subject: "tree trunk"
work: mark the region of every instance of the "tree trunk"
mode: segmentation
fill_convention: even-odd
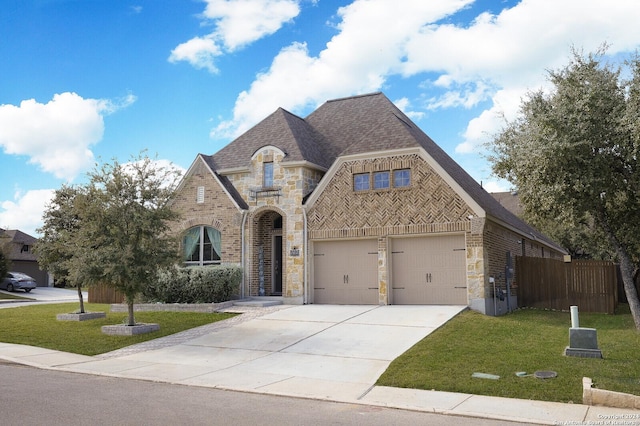
[[[636,329],[640,331],[640,299],[638,295],[638,292],[635,286],[634,273],[634,265],[623,247],[616,247],[620,263],[620,266],[624,289]]]
[[[80,303],[80,313],[85,313],[84,302],[82,293],[82,289],[80,285],[77,285],[79,301]]]
[[[611,245],[618,257],[625,292],[635,326],[636,330],[640,332],[640,301],[636,287],[634,278],[635,270],[633,263],[625,247],[618,239],[608,221],[604,211],[597,211],[595,218],[602,228],[609,240]]]
[[[133,326],[135,325],[134,312],[134,303],[133,298],[131,298],[127,297],[128,313],[128,326]]]

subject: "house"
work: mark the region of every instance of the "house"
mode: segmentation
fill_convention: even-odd
[[[8,258],[10,262],[9,270],[12,271],[25,273],[33,278],[39,287],[45,287],[49,286],[49,273],[40,269],[36,256],[33,252],[33,247],[37,240],[36,238],[21,231],[17,230],[8,230],[0,229],[0,244],[8,246]]]
[[[282,296],[284,303],[375,304],[447,304],[466,305],[489,316],[506,310],[499,303],[516,303],[513,299],[499,301],[500,289],[506,289],[505,274],[507,254],[562,258],[563,249],[505,209],[381,92],[327,101],[304,119],[280,108],[213,155],[198,154],[176,190],[174,207],[183,213],[182,221],[174,224],[174,232],[182,236],[185,265],[238,264],[245,268],[241,297]]]

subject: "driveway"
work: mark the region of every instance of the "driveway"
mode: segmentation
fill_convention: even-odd
[[[78,302],[78,297],[77,288],[72,288],[38,287],[27,293],[20,290],[10,293],[0,289],[1,293],[19,296],[24,299],[10,299],[0,300],[0,308],[5,307],[13,307],[44,303],[55,303]],[[84,291],[83,296],[85,303],[88,299],[88,293]]]
[[[416,343],[467,307],[461,306],[364,306],[342,305],[305,305],[301,306],[284,306],[273,312],[201,335],[174,345],[127,354],[101,358],[78,356],[65,362],[64,368],[69,370],[227,389],[345,401],[352,401],[367,393],[392,361]]]

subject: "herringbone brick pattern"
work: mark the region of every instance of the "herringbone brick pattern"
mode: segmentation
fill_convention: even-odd
[[[336,173],[332,181],[315,203],[308,216],[309,238],[329,238],[436,232],[465,231],[469,228],[468,216],[473,213],[460,196],[418,155],[406,155],[402,156],[345,162]],[[395,188],[357,192],[353,190],[353,174],[398,169],[411,169],[411,185],[407,188]]]

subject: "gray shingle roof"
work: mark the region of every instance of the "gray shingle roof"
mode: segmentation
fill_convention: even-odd
[[[33,246],[38,240],[30,235],[18,230],[0,230],[0,243],[5,241],[9,242],[11,251],[9,255],[10,260],[15,261],[35,261],[38,259],[33,252]],[[25,251],[25,246],[27,246],[29,250]]]
[[[532,237],[560,250],[558,245],[507,210],[486,191],[443,150],[383,94],[378,92],[370,94],[327,101],[303,120],[281,108],[212,156],[203,156],[213,170],[248,166],[251,156],[260,148],[266,145],[273,145],[287,153],[286,161],[306,161],[327,168],[340,156],[415,147],[422,147],[488,215]]]
[[[317,143],[317,138],[312,128],[302,119],[280,108],[208,159],[209,164],[215,170],[247,166],[252,155],[263,146],[270,145],[276,146],[287,154],[283,162],[308,161],[323,167],[328,168],[332,163],[326,154],[321,143]]]

